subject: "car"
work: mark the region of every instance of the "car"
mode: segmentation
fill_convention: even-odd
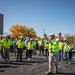
[[[69,54],[70,59],[75,62],[75,48],[71,48]]]

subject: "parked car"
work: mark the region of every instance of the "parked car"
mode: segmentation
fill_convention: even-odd
[[[74,47],[71,48],[69,56],[72,61],[75,61],[75,46],[74,48],[75,45],[72,46]]]

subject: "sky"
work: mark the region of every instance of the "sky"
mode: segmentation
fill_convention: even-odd
[[[43,37],[43,30],[45,30],[45,33],[49,36],[50,33],[54,33],[56,35],[60,32],[62,32],[63,36],[64,34],[68,34],[75,35],[75,29],[74,31],[75,27],[75,0],[0,0],[0,13],[4,14],[4,32],[9,32],[9,28],[13,25],[18,24],[24,25],[29,27],[33,27],[36,32],[36,34],[42,37]]]

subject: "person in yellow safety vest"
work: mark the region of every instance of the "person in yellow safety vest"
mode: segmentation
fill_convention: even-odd
[[[48,60],[49,50],[48,52],[49,44],[47,40],[44,44],[45,55]]]
[[[0,52],[3,59],[4,59],[3,47],[2,39],[2,35],[0,35]]]
[[[13,53],[14,51],[14,46],[13,48],[14,40],[12,36],[10,38],[11,47],[10,45],[10,52]]]
[[[14,49],[15,57],[18,55],[16,55],[17,53],[17,44],[16,44],[18,40],[18,39],[17,37],[14,41],[13,45]]]
[[[59,43],[59,59],[60,61],[63,60],[64,57],[63,56],[64,51],[63,53],[64,47],[64,42],[61,40],[60,39],[58,45]]]
[[[4,53],[4,58],[6,62],[10,61],[9,50],[10,46],[10,42],[8,38],[8,35],[5,35],[3,43]]]
[[[29,43],[28,44],[28,54],[29,52],[28,56],[28,60],[31,60],[32,58],[32,54],[34,47],[33,39],[31,38]]]
[[[28,43],[30,42],[30,38],[26,37],[25,43],[26,45],[26,58],[27,60],[29,55],[27,54],[29,54],[28,51]]]
[[[50,33],[50,37],[49,46],[49,71],[46,73],[51,74],[52,74],[53,62],[54,61],[55,62],[56,72],[57,74],[58,72],[58,60],[59,48],[57,40],[55,39],[55,35],[52,33]]]
[[[23,36],[20,36],[20,38],[17,42],[16,45],[18,46],[17,51],[18,49],[17,53],[18,51],[17,56],[16,62],[17,60],[18,62],[19,57],[21,62],[22,61],[22,57],[23,49],[25,45],[25,41],[23,40]]]
[[[69,41],[67,41],[64,46],[65,58],[67,62],[67,64],[70,64],[69,55],[70,50],[70,46],[68,42]]]
[[[3,50],[3,45],[0,39],[0,52],[3,59],[4,57],[3,52],[2,48]]]
[[[44,56],[44,41],[42,37],[41,40],[38,41],[39,49],[39,56],[41,56],[41,51],[43,56]]]
[[[35,56],[36,54],[36,41],[37,40],[33,39],[34,48],[33,53]]]

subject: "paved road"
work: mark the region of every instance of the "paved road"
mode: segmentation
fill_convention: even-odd
[[[0,59],[0,75],[48,75],[46,73],[48,70],[48,61],[44,56],[40,56],[36,55],[37,56],[33,56],[33,60],[28,60],[24,58],[23,61],[24,62],[18,62],[14,61],[17,59],[13,58],[12,58],[10,63],[5,63],[4,60]],[[61,61],[60,63],[59,61],[59,74],[55,74],[55,73],[52,75],[75,75],[75,62],[72,62],[71,60],[71,65],[67,65],[65,61]],[[55,69],[52,71],[55,72]]]

